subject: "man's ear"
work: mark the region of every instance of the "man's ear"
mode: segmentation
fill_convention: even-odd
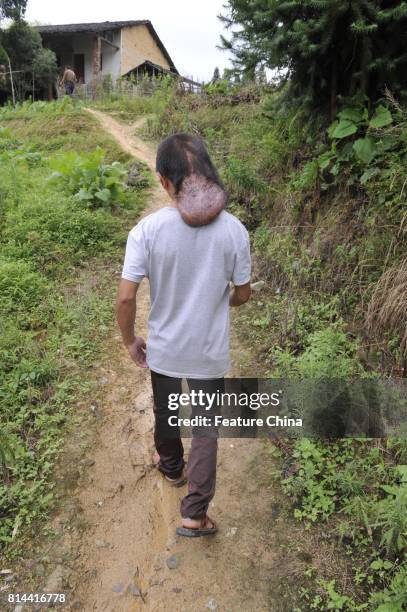
[[[163,188],[167,190],[169,185],[167,184],[169,183],[168,179],[167,179],[161,175],[162,174],[157,173],[161,184],[163,187]]]

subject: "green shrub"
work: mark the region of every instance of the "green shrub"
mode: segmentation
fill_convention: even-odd
[[[307,335],[305,351],[296,356],[288,350],[275,349],[272,355],[274,366],[272,373],[274,377],[298,376],[305,378],[331,378],[336,379],[354,376],[363,372],[356,355],[358,346],[356,342],[349,339],[344,332],[336,327],[328,327]]]
[[[125,167],[117,161],[110,164],[103,163],[106,155],[105,151],[97,149],[86,155],[79,155],[72,152],[55,157],[50,161],[50,165],[54,172],[50,178],[51,181],[62,183],[70,194],[90,208],[107,207],[120,203],[126,186],[124,180],[127,175]]]

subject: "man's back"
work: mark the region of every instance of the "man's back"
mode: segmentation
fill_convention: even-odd
[[[224,211],[211,224],[201,227],[191,227],[183,221],[177,208],[169,206],[145,218],[130,232],[123,274],[123,278],[140,283],[143,277],[149,277],[152,304],[149,321],[149,335],[147,347],[147,363],[152,370],[172,377],[214,378],[223,376],[229,368],[229,282],[242,286],[250,281],[250,251],[248,233],[236,217]]]
[[[76,81],[76,76],[74,71],[70,69],[66,69],[64,73],[63,80],[63,82],[67,83],[68,82],[75,83]]]

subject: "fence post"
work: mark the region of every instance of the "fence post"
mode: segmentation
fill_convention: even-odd
[[[14,86],[13,74],[10,59],[7,54],[9,68],[10,78],[12,93],[13,106],[16,106],[16,102]]]

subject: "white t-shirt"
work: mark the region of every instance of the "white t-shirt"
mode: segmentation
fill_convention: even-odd
[[[129,233],[122,278],[138,283],[146,276],[150,283],[151,305],[147,346],[147,362],[150,370],[173,377],[203,379],[223,377],[230,368],[229,353],[229,281],[239,286],[250,282],[251,270],[250,246],[248,232],[236,217],[224,210],[211,224],[200,227],[191,227],[183,221],[177,207],[167,206],[141,220]]]

